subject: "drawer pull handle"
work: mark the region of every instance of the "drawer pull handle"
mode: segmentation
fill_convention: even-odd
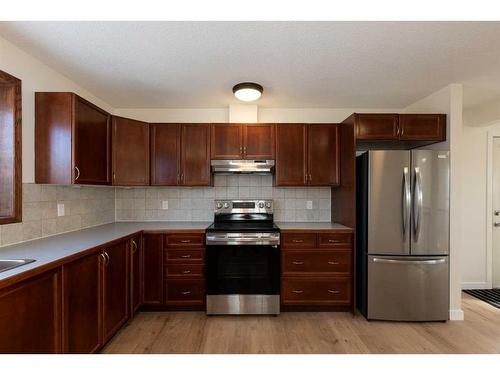
[[[327,241],[330,243],[340,243],[341,241],[342,240],[330,239]]]
[[[303,243],[303,240],[297,239],[293,239],[292,242],[295,243]]]
[[[328,292],[332,294],[338,294],[341,292],[337,290],[328,289]]]
[[[328,261],[328,264],[333,265],[339,265],[339,262],[333,261]]]
[[[184,291],[180,293],[183,295],[187,295],[191,294],[191,291]]]
[[[188,255],[181,255],[181,258],[191,258],[191,254],[186,254]]]
[[[293,290],[293,293],[299,294],[303,293],[303,290]]]
[[[293,261],[292,263],[295,265],[301,265],[305,263],[302,261]]]
[[[181,273],[186,274],[188,274],[192,272],[189,270],[185,270]]]
[[[180,240],[181,243],[189,243],[192,241],[190,240]]]

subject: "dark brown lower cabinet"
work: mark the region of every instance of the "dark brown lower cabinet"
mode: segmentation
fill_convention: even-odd
[[[131,260],[130,267],[130,297],[131,317],[135,314],[140,306],[141,302],[141,280],[142,274],[141,269],[142,251],[141,240],[140,236],[136,236],[130,240],[130,256]]]
[[[101,256],[102,252],[98,252],[84,257],[63,266],[64,305],[64,352],[69,353],[92,353],[98,350],[101,344],[101,320],[102,316],[101,311],[101,296],[102,272],[104,264],[104,258]]]
[[[106,259],[105,259],[103,275],[103,333],[103,343],[107,342],[127,320],[129,316],[129,281],[128,268],[129,264],[128,253],[128,245],[127,241],[123,241],[103,250]]]
[[[62,352],[61,275],[60,269],[55,269],[0,290],[0,353],[58,353]]]
[[[161,305],[163,301],[163,234],[143,234],[142,264],[142,302],[146,305]]]

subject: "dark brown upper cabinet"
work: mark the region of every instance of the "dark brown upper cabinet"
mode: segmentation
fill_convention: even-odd
[[[42,184],[110,184],[111,180],[110,165],[110,146],[111,128],[110,115],[105,111],[73,93],[65,92],[36,92],[35,100],[35,182]]]
[[[211,129],[211,158],[214,159],[274,159],[275,142],[274,137],[275,132],[274,128],[274,124],[212,124]]]
[[[21,191],[22,187],[21,180],[21,119],[22,115],[21,104],[21,82],[22,81],[0,70],[0,224],[12,223],[21,221],[22,213],[22,196]]]
[[[140,186],[149,185],[149,124],[139,121],[120,117],[112,116],[112,156],[113,178],[113,185],[138,185]]]
[[[381,145],[392,148],[411,148],[428,144],[444,141],[446,140],[446,114],[353,114],[352,117],[355,127],[356,139],[358,144],[375,148]]]
[[[339,138],[338,125],[334,124],[276,124],[276,162],[275,185],[282,186],[337,186],[339,182]]]
[[[151,124],[151,185],[170,186],[180,185],[191,186],[209,186],[211,183],[210,160],[210,126],[207,124]]]

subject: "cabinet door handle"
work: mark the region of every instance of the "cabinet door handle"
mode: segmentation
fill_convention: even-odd
[[[181,258],[191,258],[191,254],[186,254],[188,255],[181,255]]]
[[[106,252],[108,251],[105,251],[105,255],[107,259],[106,267],[108,265],[109,265],[110,262],[110,258],[108,253]]]
[[[78,167],[76,166],[74,167],[76,174],[74,181],[75,179],[75,183],[76,182],[80,176],[80,171]]]
[[[106,255],[105,257],[104,253],[101,253],[100,255],[103,260],[105,267],[106,265]]]
[[[187,295],[191,294],[191,291],[184,291],[180,293],[183,295]]]
[[[340,262],[332,261],[328,261],[328,264],[333,265],[338,265],[339,263]]]
[[[330,239],[327,241],[330,243],[340,243],[341,241],[342,240]]]
[[[181,243],[189,243],[192,241],[190,240],[180,240]]]
[[[186,274],[188,274],[192,272],[189,270],[185,270],[181,273]]]
[[[338,294],[341,292],[337,290],[328,289],[328,292],[332,294]]]
[[[293,239],[292,242],[295,243],[303,243],[303,240],[297,239]]]
[[[291,292],[298,294],[304,293],[303,292],[303,290],[294,290]]]
[[[134,239],[133,241],[132,239],[132,246],[133,250],[132,248],[133,253],[135,253],[138,247],[137,248],[137,244]]]
[[[240,145],[239,150],[240,156],[244,157],[243,156],[243,147],[241,146]]]
[[[302,261],[293,261],[291,262],[295,265],[301,265],[305,263]]]

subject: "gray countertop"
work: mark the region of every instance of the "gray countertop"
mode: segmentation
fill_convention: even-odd
[[[204,230],[212,223],[208,222],[117,222],[89,228],[8,246],[0,247],[0,259],[33,259],[37,261],[0,273],[0,281],[4,280],[42,266],[74,255],[89,249],[94,248],[141,231],[152,232],[158,232],[174,230]],[[277,222],[278,227],[283,230],[349,230],[349,228],[339,224],[327,222],[302,223],[296,222]]]

